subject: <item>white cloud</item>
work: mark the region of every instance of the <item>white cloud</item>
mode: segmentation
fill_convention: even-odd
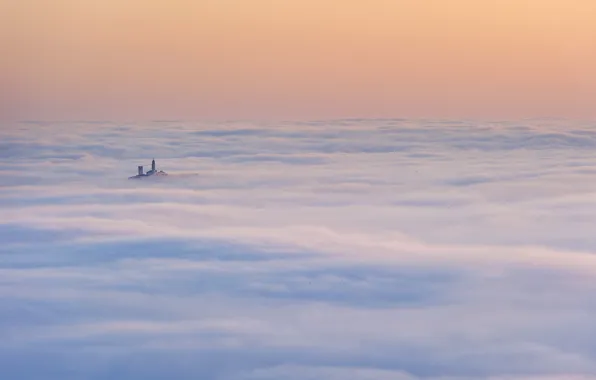
[[[591,181],[596,133],[588,126],[561,121],[527,121],[523,123],[469,123],[393,120],[350,120],[276,125],[241,123],[218,125],[179,122],[153,125],[77,124],[23,125],[1,129],[0,179],[0,334],[0,364],[15,378],[62,378],[71,361],[79,363],[73,378],[145,378],[156,377],[233,379],[308,378],[468,379],[517,380],[589,379],[596,374],[596,346],[592,344],[596,266],[596,237],[596,185]],[[152,158],[171,176],[159,181],[127,181],[138,164],[148,164]],[[21,364],[51,353],[56,360],[40,362],[36,373]]]

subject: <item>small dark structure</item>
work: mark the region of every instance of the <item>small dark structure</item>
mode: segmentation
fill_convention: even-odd
[[[129,179],[136,179],[149,177],[156,176],[167,176],[167,173],[166,173],[162,171],[157,171],[156,168],[156,164],[154,159],[153,158],[151,166],[151,170],[146,173],[143,173],[143,166],[138,166],[138,174],[135,176],[129,177]]]

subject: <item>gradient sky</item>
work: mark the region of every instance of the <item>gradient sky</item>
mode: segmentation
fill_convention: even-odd
[[[541,116],[596,117],[596,0],[373,0],[125,0],[0,0],[0,84],[3,88],[0,112],[23,119],[46,118],[152,119],[185,118],[286,118],[297,119],[351,117],[470,117],[505,118]]]

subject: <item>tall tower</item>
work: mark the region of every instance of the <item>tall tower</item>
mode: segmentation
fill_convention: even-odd
[[[156,170],[156,166],[154,158],[152,161],[152,171],[155,171]]]

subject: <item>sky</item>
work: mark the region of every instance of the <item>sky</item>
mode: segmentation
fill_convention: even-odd
[[[331,122],[165,122],[155,123],[75,122],[16,123],[0,130],[0,365],[4,379],[102,379],[313,380],[317,379],[394,380],[596,380],[595,312],[596,272],[596,181],[596,131],[595,124],[548,119],[481,123],[462,120],[348,119]],[[152,157],[168,177],[128,180],[140,164],[149,167]]]
[[[592,0],[289,0],[277,1],[255,0],[129,0],[125,1],[105,0],[0,0],[0,60],[1,110],[5,118],[33,120],[126,120],[183,119],[198,120],[259,119],[304,120],[355,117],[467,117],[499,119],[534,117],[560,117],[588,119],[596,117],[596,43],[596,3]]]

